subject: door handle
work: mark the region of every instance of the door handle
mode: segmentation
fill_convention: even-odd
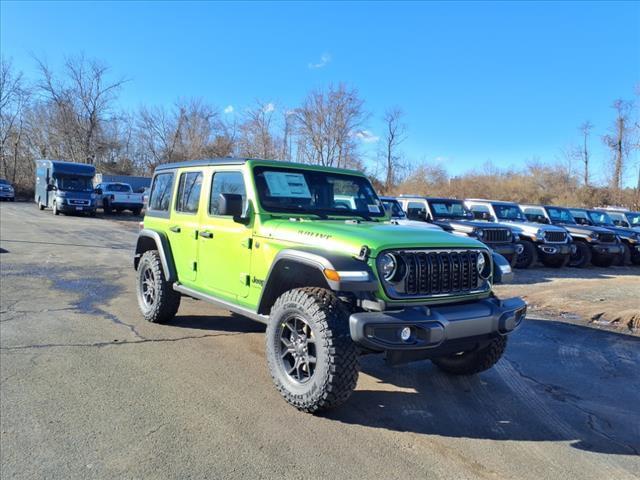
[[[178,226],[173,226],[169,228],[169,230],[175,233],[179,233],[181,232],[181,228]]]
[[[201,237],[206,238],[208,239],[213,238],[214,234],[211,232],[205,231],[201,231],[199,234]]]

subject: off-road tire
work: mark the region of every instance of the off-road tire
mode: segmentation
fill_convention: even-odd
[[[523,247],[523,252],[517,256],[514,267],[520,269],[524,269],[528,268],[536,261],[537,255],[536,248],[532,241],[527,240],[523,240],[520,242]]]
[[[591,262],[594,266],[605,268],[610,267],[618,259],[619,255],[614,256],[612,255],[593,255]]]
[[[623,253],[616,256],[614,263],[617,266],[626,266],[632,264],[632,259],[631,250],[629,246],[625,243],[622,244],[623,249]]]
[[[141,209],[137,208],[132,210],[132,214],[135,216],[140,216],[141,213]]]
[[[492,340],[490,344],[482,348],[473,351],[442,357],[432,359],[432,362],[439,368],[447,373],[457,375],[473,375],[482,372],[491,368],[500,360],[506,348],[507,342],[507,337],[498,337]]]
[[[111,214],[112,210],[110,206],[109,207],[109,202],[105,200],[103,200],[103,208],[104,214]]]
[[[52,211],[53,215],[57,215],[56,216],[60,213],[57,207],[57,202],[55,201],[53,201],[52,206]]]
[[[348,324],[349,312],[343,303],[330,291],[322,288],[300,288],[287,291],[278,298],[272,307],[266,332],[266,350],[268,367],[276,388],[288,403],[302,411],[310,413],[318,412],[341,405],[349,398],[357,383],[359,367],[356,346],[351,339]],[[313,335],[316,361],[313,375],[302,383],[288,375],[284,365],[281,340],[285,325],[293,318],[301,318],[310,328],[310,335]]]
[[[569,266],[578,268],[582,268],[588,266],[591,262],[592,258],[592,254],[591,249],[585,242],[581,241],[575,241],[576,250],[576,254],[571,256],[569,263]]]
[[[160,255],[157,250],[148,250],[142,256],[139,262],[136,274],[136,288],[138,303],[141,312],[146,320],[153,323],[165,323],[171,321],[175,316],[179,307],[181,297],[179,293],[174,290],[172,286],[166,279],[162,268]],[[145,302],[143,295],[143,277],[148,269],[153,276],[154,293],[155,297],[153,303]]]
[[[41,211],[45,209],[45,207],[40,200],[39,198],[38,203],[38,209]]]
[[[560,256],[558,255],[548,257],[546,256],[540,256],[540,260],[543,265],[550,268],[560,268],[566,266],[569,260],[569,256],[565,255]]]

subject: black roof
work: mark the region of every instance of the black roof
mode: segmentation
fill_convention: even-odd
[[[251,159],[243,158],[230,158],[216,158],[195,160],[180,162],[161,164],[156,167],[156,170],[164,170],[180,168],[191,167],[215,165],[242,165]]]

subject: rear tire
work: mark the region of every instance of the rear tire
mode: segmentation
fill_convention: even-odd
[[[576,253],[571,255],[569,263],[569,266],[577,268],[582,268],[588,265],[591,261],[592,257],[592,253],[590,248],[585,242],[581,241],[575,242],[576,249]]]
[[[132,210],[132,214],[135,216],[139,216],[141,213],[141,209],[137,208]]]
[[[287,291],[278,298],[272,308],[266,333],[266,348],[268,367],[276,388],[288,403],[302,411],[312,413],[336,407],[348,399],[356,385],[358,377],[358,363],[356,347],[351,338],[348,325],[348,311],[339,299],[330,291],[320,288],[300,288]]]
[[[110,214],[112,211],[111,207],[109,205],[108,201],[104,200],[106,201],[103,201],[103,208],[104,214]]]
[[[136,284],[138,304],[143,315],[146,320],[153,323],[164,323],[168,322],[174,318],[179,308],[181,297],[173,288],[171,284],[167,281],[162,268],[161,259],[157,250],[149,250],[142,255],[136,272],[137,280]]]
[[[432,359],[432,362],[439,368],[447,373],[455,375],[473,375],[492,368],[501,358],[506,348],[507,342],[507,337],[497,337],[487,346],[476,350]]]
[[[514,267],[520,269],[525,269],[530,267],[535,261],[537,256],[536,252],[536,248],[532,242],[528,240],[523,240],[520,242],[524,250],[517,256]]]
[[[42,201],[38,200],[38,209],[41,211],[45,209],[45,206],[40,202]]]

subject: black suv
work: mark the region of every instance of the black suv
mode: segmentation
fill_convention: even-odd
[[[578,224],[568,208],[555,206],[541,205],[520,205],[528,220],[540,223],[548,223],[561,226],[570,233],[576,247],[570,258],[569,266],[582,267],[591,263],[596,266],[609,267],[624,250],[615,232],[609,229],[585,224]]]
[[[623,250],[622,254],[618,258],[618,265],[626,265],[630,263],[636,265],[640,265],[640,233],[632,229],[616,225],[607,212],[599,210],[579,209],[575,209],[571,208],[570,211],[577,223],[581,225],[588,225],[592,226],[603,227],[613,232],[618,236],[622,243],[621,245]]]
[[[487,221],[480,221],[474,220],[474,214],[464,205],[464,200],[403,195],[397,198],[410,220],[416,220],[433,223],[450,233],[472,237],[486,244],[493,250],[506,258],[509,263],[513,266],[522,247],[518,242],[519,238],[511,229],[503,225]]]

